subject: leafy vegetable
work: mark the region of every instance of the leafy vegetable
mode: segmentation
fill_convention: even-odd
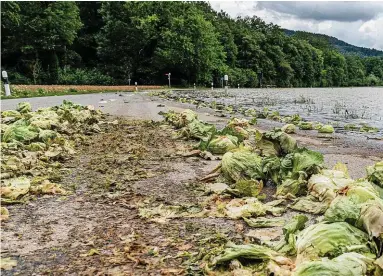
[[[228,135],[224,136],[216,136],[211,140],[210,141],[207,147],[207,150],[214,154],[223,154],[237,147],[238,145],[238,138],[234,136]]]
[[[223,174],[227,180],[232,182],[236,182],[242,179],[262,179],[263,176],[261,166],[262,158],[255,153],[243,148],[241,148],[232,152],[228,152],[223,155],[222,162],[222,170]]]
[[[305,259],[312,260],[321,257],[336,257],[346,252],[369,253],[373,254],[374,249],[370,247],[369,238],[367,234],[345,222],[325,223],[324,222],[312,225],[305,229],[297,235],[296,245],[297,247],[297,262],[299,263]]]
[[[296,132],[296,128],[294,124],[287,124],[283,126],[281,130],[286,133],[291,134]]]

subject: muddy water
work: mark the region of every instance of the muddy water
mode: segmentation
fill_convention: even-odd
[[[290,115],[298,113],[306,120],[311,121],[316,121],[324,123],[331,123],[336,126],[342,127],[346,124],[356,124],[354,125],[367,124],[379,128],[381,134],[383,129],[383,87],[372,88],[370,87],[352,88],[305,88],[241,89],[233,88],[228,90],[227,95],[222,89],[201,91],[177,92],[195,98],[233,105],[237,107],[244,107],[260,109],[267,107],[271,110],[278,110],[281,115]]]

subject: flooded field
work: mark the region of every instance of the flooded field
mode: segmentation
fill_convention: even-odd
[[[290,115],[298,113],[304,119],[308,121],[317,121],[323,123],[329,123],[341,130],[346,125],[354,125],[357,127],[364,125],[375,127],[379,129],[378,134],[382,134],[383,124],[383,87],[374,88],[363,87],[361,88],[304,88],[288,89],[284,88],[262,89],[244,89],[230,88],[226,94],[222,89],[199,91],[175,91],[174,93],[187,98],[189,97],[206,102],[211,102],[215,101],[218,104],[232,105],[236,109],[241,107],[261,110],[265,107],[272,111],[279,111],[281,115]]]

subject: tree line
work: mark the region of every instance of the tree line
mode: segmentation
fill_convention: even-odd
[[[243,87],[258,87],[260,79],[263,85],[275,85],[281,87],[317,87],[383,85],[383,57],[362,57],[355,55],[342,54],[324,38],[308,36],[301,32],[289,37],[278,25],[268,24],[256,16],[232,18],[222,11],[216,13],[207,2],[41,2],[32,2],[1,2],[2,69],[8,70],[12,83],[31,84],[96,84],[100,85],[127,84],[129,80],[136,81],[140,84],[167,84],[165,73],[171,72],[173,84],[185,86],[194,84],[201,85],[208,85],[212,82],[219,85],[224,74],[229,75],[229,83]]]

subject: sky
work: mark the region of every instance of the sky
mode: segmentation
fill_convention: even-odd
[[[222,10],[234,18],[237,16],[251,16],[255,15],[261,18],[268,23],[273,23],[290,30],[298,30],[324,34],[332,36],[351,44],[358,46],[378,49],[383,51],[383,1],[371,2],[337,2],[333,1],[329,2],[323,1],[319,2],[313,1],[300,2],[290,1],[209,1],[212,7],[218,11]]]

